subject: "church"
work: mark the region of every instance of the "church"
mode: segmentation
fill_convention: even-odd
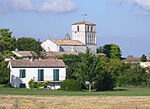
[[[84,21],[80,21],[82,22],[79,22],[72,24],[72,37],[70,38],[71,37],[67,34],[64,39],[60,40],[61,39],[48,39],[44,41],[41,45],[45,51],[54,52],[86,52],[87,48],[91,50],[91,52],[95,53],[96,55],[96,24],[94,24],[90,22]]]

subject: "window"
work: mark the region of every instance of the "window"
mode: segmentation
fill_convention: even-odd
[[[79,33],[79,26],[77,26],[77,30]]]
[[[44,81],[44,70],[42,69],[38,69],[38,81]]]
[[[53,81],[59,81],[59,69],[54,69],[53,72]]]
[[[20,73],[19,77],[21,78],[25,78],[26,76],[26,74],[25,69],[20,69]]]

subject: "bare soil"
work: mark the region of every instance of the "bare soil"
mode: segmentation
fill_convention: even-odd
[[[127,96],[33,96],[7,95],[0,95],[0,109],[150,109],[150,97],[148,96],[133,97]]]

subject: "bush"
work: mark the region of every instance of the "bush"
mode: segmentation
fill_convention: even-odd
[[[81,89],[81,85],[77,80],[69,79],[68,80],[64,80],[61,84],[61,90],[68,91],[80,91]]]
[[[43,87],[43,88],[47,87],[48,83],[49,82],[35,82],[33,81],[35,80],[31,79],[28,84],[29,84],[29,88],[31,89],[35,88],[39,88]]]
[[[101,78],[95,82],[95,87],[97,91],[102,91],[113,90],[114,86],[115,87],[114,83],[115,85],[115,78],[114,77],[111,73],[105,72],[101,74],[101,77],[103,78]]]
[[[35,83],[33,79],[31,79],[28,83],[30,89],[36,88],[35,87]]]

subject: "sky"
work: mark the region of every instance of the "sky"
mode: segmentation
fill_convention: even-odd
[[[113,44],[111,43],[117,44],[120,48],[122,52],[123,57],[131,55],[136,57],[140,57],[143,54],[150,56],[150,38],[149,40],[150,34],[150,0],[0,0],[0,28],[9,28],[13,32],[13,36],[17,38],[24,37],[32,37],[36,39],[40,39],[40,41],[44,41],[49,37],[55,39],[63,39],[68,32],[71,37],[71,24],[84,20],[83,14],[87,14],[85,20],[97,24],[97,48],[106,44]]]

